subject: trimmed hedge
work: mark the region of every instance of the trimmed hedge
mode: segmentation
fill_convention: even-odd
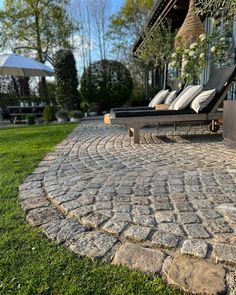
[[[55,115],[57,110],[56,109],[54,106],[46,106],[43,112],[43,118],[45,122],[49,122],[54,121],[56,120],[56,116]]]
[[[133,84],[130,72],[128,70],[123,64],[117,61],[109,60],[101,60],[90,65],[84,72],[81,79],[81,92],[83,99],[89,103],[94,103],[99,106],[104,110],[109,110],[113,106],[120,106],[127,101],[128,101],[131,94],[133,88]]]

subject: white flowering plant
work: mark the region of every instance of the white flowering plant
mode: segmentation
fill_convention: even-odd
[[[206,36],[205,34],[201,34],[196,42],[193,43],[186,47],[177,47],[172,54],[172,59],[171,64],[172,68],[176,69],[178,77],[182,86],[188,84],[196,83],[199,81],[202,70],[206,67],[208,57],[212,63],[222,63],[224,56],[225,49],[226,45],[226,41],[224,37],[214,35]]]

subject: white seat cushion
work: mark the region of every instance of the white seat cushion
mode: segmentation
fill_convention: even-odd
[[[184,89],[178,97],[174,100],[170,106],[169,110],[181,110],[187,107],[191,102],[201,91],[203,87],[202,85],[197,85],[195,86],[189,86]]]
[[[170,105],[174,100],[176,97],[176,95],[177,91],[171,91],[167,96],[164,101],[164,104]]]
[[[205,108],[211,101],[214,97],[216,92],[216,90],[214,89],[211,90],[203,91],[195,97],[193,101],[191,102],[190,107],[191,108],[197,113]]]
[[[150,102],[148,106],[151,107],[153,107],[154,108],[156,104],[160,104],[164,101],[167,96],[169,92],[169,90],[160,90],[162,91],[158,92]]]

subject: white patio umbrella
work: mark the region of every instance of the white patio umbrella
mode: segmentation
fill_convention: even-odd
[[[47,66],[42,63],[30,58],[27,58],[21,55],[13,54],[15,53],[12,53],[8,54],[0,54],[0,75],[24,76],[28,77],[35,76],[53,76],[54,74],[54,70]]]

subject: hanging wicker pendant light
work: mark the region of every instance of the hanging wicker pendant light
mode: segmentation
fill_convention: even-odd
[[[182,25],[179,31],[176,36],[175,43],[175,47],[186,47],[190,45],[192,43],[196,42],[200,35],[204,33],[204,28],[201,21],[199,17],[196,13],[196,0],[190,0],[188,12],[183,24]]]

